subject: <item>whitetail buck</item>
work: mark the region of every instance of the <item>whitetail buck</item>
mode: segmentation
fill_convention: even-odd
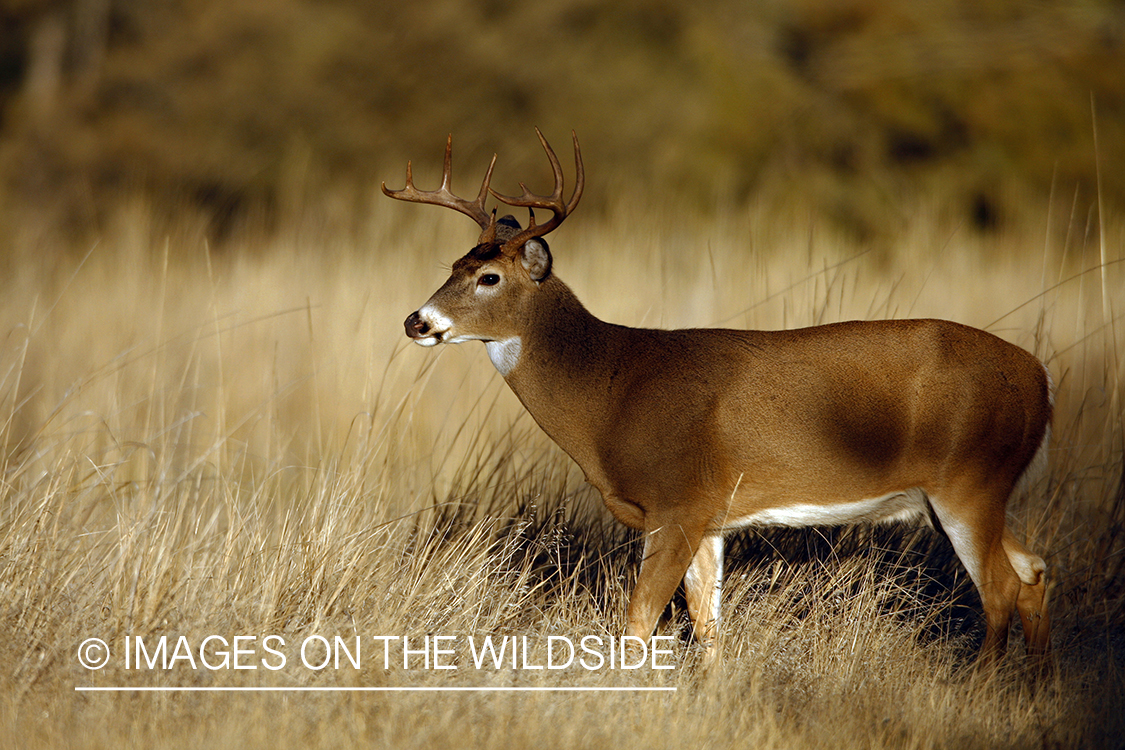
[[[451,193],[451,137],[446,146],[441,188],[433,192],[416,189],[408,163],[405,189],[383,191],[391,198],[448,207],[472,217],[483,230],[475,246],[454,264],[449,278],[424,305],[405,320],[406,335],[422,346],[482,340],[494,365],[538,424],[578,463],[615,518],[644,534],[643,561],[628,609],[627,634],[648,639],[682,579],[694,630],[710,656],[718,622],[725,531],[758,524],[800,526],[917,519],[943,529],[980,593],[987,625],[981,658],[989,661],[1004,653],[1013,608],[1019,610],[1029,653],[1046,653],[1049,633],[1044,560],[1026,550],[1006,526],[1007,500],[1037,455],[1045,455],[1052,409],[1049,374],[1035,356],[987,332],[941,320],[854,321],[787,331],[706,329],[649,330],[606,323],[591,315],[552,270],[552,257],[544,238],[575,209],[584,188],[584,169],[575,135],[576,188],[566,203],[560,161],[539,132],[555,178],[553,194],[500,195],[489,188],[495,155],[474,201]],[[510,206],[550,210],[552,219],[523,229],[511,215],[498,219],[483,206],[489,194]]]

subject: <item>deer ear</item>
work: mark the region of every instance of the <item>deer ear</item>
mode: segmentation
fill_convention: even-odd
[[[531,238],[524,243],[521,250],[521,261],[532,280],[538,283],[545,279],[550,274],[552,265],[552,257],[546,241],[540,238]]]

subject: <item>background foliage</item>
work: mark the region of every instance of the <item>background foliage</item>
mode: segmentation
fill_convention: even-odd
[[[936,205],[952,221],[991,230],[1043,209],[1053,193],[1063,206],[1084,216],[1092,207],[1100,175],[1103,200],[1112,206],[1125,202],[1125,122],[1125,8],[1112,1],[936,0],[906,3],[895,0],[730,0],[519,3],[506,0],[430,0],[418,3],[300,0],[0,0],[0,175],[8,201],[48,208],[79,230],[97,226],[122,197],[143,193],[163,205],[203,209],[217,238],[240,226],[275,227],[279,218],[330,200],[351,210],[367,202],[373,182],[398,180],[404,162],[436,163],[445,133],[456,133],[462,174],[475,176],[493,150],[501,153],[500,181],[543,168],[531,130],[536,124],[559,143],[571,127],[582,137],[593,176],[588,206],[615,207],[603,198],[651,201],[658,192],[674,193],[677,207],[706,209],[766,199],[784,211],[824,216],[862,240],[894,236],[909,221],[919,201]]]

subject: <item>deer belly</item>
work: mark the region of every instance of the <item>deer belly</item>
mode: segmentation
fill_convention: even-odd
[[[763,508],[741,517],[729,520],[723,524],[723,529],[734,529],[750,526],[776,525],[792,527],[845,525],[859,523],[921,522],[928,523],[928,501],[925,493],[919,487],[875,497],[852,501],[811,503],[794,503]]]

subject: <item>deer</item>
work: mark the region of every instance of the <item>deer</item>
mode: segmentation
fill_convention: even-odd
[[[1049,643],[1046,564],[1019,541],[1005,522],[1008,500],[1046,454],[1053,408],[1050,371],[1031,353],[984,330],[933,318],[841,322],[789,330],[649,329],[606,323],[591,314],[556,273],[546,237],[574,211],[584,191],[585,173],[577,135],[572,131],[577,184],[564,203],[564,175],[558,157],[537,127],[556,185],[550,195],[533,194],[522,181],[520,196],[501,195],[489,186],[497,159],[494,154],[475,200],[466,200],[451,193],[452,134],[447,140],[440,189],[417,190],[409,161],[403,190],[381,189],[392,199],[443,206],[471,217],[482,230],[475,245],[453,265],[447,281],[403,323],[407,337],[424,347],[481,340],[493,365],[538,425],[579,466],[614,518],[643,535],[643,556],[627,608],[626,634],[647,642],[682,580],[692,631],[708,662],[714,659],[721,609],[725,533],[760,525],[806,526],[913,521],[944,532],[980,596],[986,629],[977,664],[993,664],[1005,653],[1013,611],[1019,611],[1028,655],[1046,655]],[[484,206],[489,196],[508,206],[528,209],[528,226]],[[535,210],[551,212],[550,220],[536,224]]]

